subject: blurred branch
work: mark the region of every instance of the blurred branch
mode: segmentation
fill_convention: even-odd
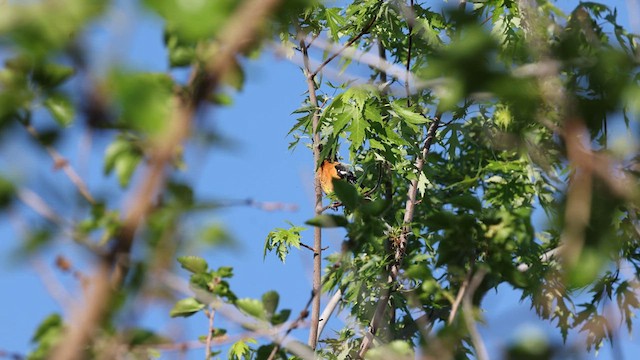
[[[473,266],[469,269],[468,273],[459,289],[459,290],[451,308],[451,312],[449,313],[448,322],[447,320],[448,326],[452,324],[455,318],[460,305],[463,299],[466,294],[469,283],[473,275]]]
[[[298,210],[298,204],[270,201],[259,201],[249,198],[248,199],[238,200],[223,200],[214,204],[222,207],[241,206],[246,206],[269,212],[280,211],[287,211],[294,212]]]
[[[42,283],[51,297],[66,311],[73,309],[75,304],[71,295],[61,283],[53,274],[50,268],[46,265],[44,260],[39,257],[36,257],[30,260],[30,261],[33,268],[38,275]]]
[[[116,238],[111,252],[101,259],[92,276],[90,293],[83,307],[78,309],[57,349],[53,353],[52,360],[74,360],[84,358],[83,354],[94,333],[109,310],[114,290],[122,285],[127,274],[129,265],[129,258],[135,234],[141,226],[146,216],[151,212],[153,200],[164,184],[166,167],[171,163],[176,150],[188,137],[194,117],[200,105],[211,92],[217,87],[222,76],[230,70],[234,63],[236,55],[248,48],[256,37],[263,23],[281,1],[277,0],[248,0],[243,2],[227,21],[220,33],[217,51],[203,67],[195,67],[192,71],[187,87],[190,91],[177,94],[174,98],[173,104],[174,113],[165,132],[159,135],[150,147],[148,166],[140,182],[134,190],[126,207],[127,211],[123,219],[120,233]]]
[[[81,195],[91,204],[96,203],[93,197],[90,193],[87,186],[82,179],[70,164],[68,160],[59,153],[54,147],[42,144],[43,146],[54,162],[54,169],[62,169],[69,179],[75,186]],[[25,128],[30,135],[37,140],[40,141],[40,136],[36,129],[32,125],[24,124]]]
[[[463,299],[463,316],[471,338],[472,343],[476,353],[476,358],[479,360],[488,360],[489,358],[485,345],[477,329],[473,312],[472,299],[474,294],[487,272],[485,268],[480,268],[473,276],[473,277],[469,283],[469,287]]]
[[[26,188],[19,188],[17,191],[17,196],[23,203],[29,207],[38,214],[55,224],[60,225],[65,224],[66,220],[58,215],[39,195],[32,191]]]

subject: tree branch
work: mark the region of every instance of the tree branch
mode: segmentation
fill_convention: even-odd
[[[481,267],[474,275],[469,284],[468,290],[465,295],[463,301],[463,316],[476,353],[476,358],[479,360],[488,360],[489,358],[485,345],[477,329],[473,313],[472,299],[475,292],[486,274],[487,270]]]
[[[209,323],[207,336],[206,341],[205,355],[205,359],[208,360],[211,358],[211,348],[213,341],[213,335],[214,329],[213,325],[215,317],[215,310],[213,307],[209,307],[209,309],[204,313],[207,315]]]
[[[315,203],[314,208],[315,217],[321,214],[323,210],[322,199],[322,192],[319,174],[315,169],[320,160],[320,107],[316,92],[316,87],[314,79],[315,74],[311,73],[308,50],[308,46],[304,39],[300,39],[300,47],[303,53],[304,69],[309,95],[309,100],[311,104],[315,109],[312,116],[313,152],[314,184]],[[312,292],[313,296],[311,300],[312,304],[310,329],[309,333],[308,344],[313,351],[317,347],[318,327],[321,303],[320,302],[322,263],[322,232],[320,227],[314,227],[314,243]]]
[[[471,279],[473,275],[473,267],[469,269],[468,273],[463,282],[452,305],[451,311],[449,315],[447,322],[450,326],[455,318],[460,305],[461,304],[466,293]]]
[[[317,338],[319,340],[320,336],[328,321],[332,315],[336,307],[340,301],[343,293],[342,289],[338,289],[331,298],[325,307],[321,314]]]
[[[95,204],[95,200],[88,189],[87,185],[70,164],[68,160],[59,153],[53,146],[43,145],[45,149],[54,162],[54,169],[62,169],[69,179],[77,189],[80,194],[91,204]],[[40,141],[40,136],[36,129],[32,125],[24,124],[24,126],[28,133],[36,140]]]
[[[55,360],[72,360],[81,359],[96,330],[108,312],[114,293],[114,289],[121,286],[128,272],[129,258],[135,234],[152,208],[152,202],[165,183],[165,169],[172,160],[176,150],[188,137],[195,114],[200,104],[218,85],[221,78],[232,67],[236,55],[249,47],[268,15],[273,12],[280,0],[249,0],[242,3],[229,19],[220,33],[218,50],[202,68],[193,68],[187,87],[193,91],[186,94],[177,94],[174,98],[173,105],[174,113],[165,132],[159,135],[150,147],[149,155],[150,159],[145,175],[132,194],[122,224],[121,230],[110,253],[101,258],[92,277],[90,292],[84,307],[78,309],[58,347],[54,350],[51,358]]]

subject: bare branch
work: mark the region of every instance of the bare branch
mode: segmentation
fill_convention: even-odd
[[[87,186],[66,158],[61,155],[53,146],[43,145],[47,152],[53,160],[55,169],[62,169],[69,179],[75,186],[80,194],[91,204],[95,204],[95,200],[89,191]],[[24,126],[28,133],[37,140],[40,141],[40,136],[36,129],[32,125],[24,124]]]
[[[61,225],[65,223],[65,219],[59,216],[57,212],[50,207],[39,195],[32,191],[26,188],[19,188],[17,192],[17,196],[22,202],[28,206],[38,214],[55,224]]]

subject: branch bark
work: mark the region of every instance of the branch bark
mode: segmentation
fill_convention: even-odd
[[[320,227],[314,227],[313,263],[312,304],[310,328],[308,342],[309,347],[315,350],[317,344],[320,309],[321,276],[322,268],[322,233]],[[315,75],[321,68],[312,73],[310,68],[310,64],[308,51],[308,47],[303,38],[300,42],[300,47],[303,53],[304,68],[304,72],[309,93],[310,104],[315,108],[312,119],[313,147],[313,163],[314,169],[320,161],[320,136],[319,132],[320,118],[320,109],[316,91],[316,87],[314,79]],[[321,214],[323,210],[322,201],[322,191],[318,172],[314,170],[314,189],[315,199],[314,214],[317,216]]]
[[[84,358],[83,354],[91,340],[95,331],[108,313],[115,290],[121,286],[128,272],[130,254],[135,234],[152,208],[153,200],[164,185],[166,167],[171,162],[176,150],[188,137],[194,116],[199,106],[209,93],[217,87],[220,79],[232,67],[234,58],[251,44],[267,17],[274,11],[280,0],[247,0],[240,5],[236,12],[229,18],[219,37],[219,51],[201,68],[194,68],[187,86],[192,91],[187,94],[177,94],[174,98],[174,114],[165,133],[159,135],[150,150],[150,160],[143,179],[132,194],[122,224],[121,231],[114,241],[114,245],[110,253],[101,258],[90,281],[92,285],[86,303],[73,315],[67,331],[59,345],[53,352],[51,358],[55,360],[74,360]]]

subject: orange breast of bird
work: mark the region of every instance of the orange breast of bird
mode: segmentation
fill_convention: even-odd
[[[321,186],[324,193],[328,194],[332,193],[334,189],[333,186],[332,180],[340,178],[337,172],[337,170],[334,164],[327,160],[324,160],[322,164],[318,170],[320,181]]]

